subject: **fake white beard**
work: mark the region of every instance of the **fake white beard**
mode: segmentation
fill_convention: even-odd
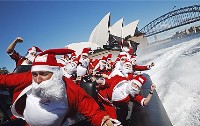
[[[37,83],[33,81],[32,84],[32,94],[36,96],[37,97],[44,99],[54,100],[58,100],[56,101],[63,99],[65,95],[65,83],[62,79],[62,72],[61,72],[58,74],[54,73],[50,79],[42,82],[39,84],[37,84]]]
[[[85,68],[87,68],[89,64],[89,59],[87,57],[86,59],[80,58],[80,60],[79,61],[83,64],[81,65]]]
[[[130,73],[134,72],[133,71],[132,68],[128,68],[123,66],[121,72],[122,70],[122,72],[124,75]]]
[[[66,72],[71,75],[75,73],[77,70],[77,66],[73,64],[69,63],[65,66],[65,68]]]
[[[133,97],[135,97],[135,95],[139,94],[140,90],[131,85],[132,82],[130,80],[126,88],[126,92],[132,96]]]
[[[31,55],[29,52],[25,57],[32,62],[34,61],[35,56]]]

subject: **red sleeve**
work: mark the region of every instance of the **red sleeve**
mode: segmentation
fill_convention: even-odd
[[[18,60],[19,60],[21,56],[20,57],[19,53],[14,50],[12,54],[9,56],[14,60],[16,61],[14,62],[18,62]]]
[[[32,78],[31,80],[32,76],[30,70],[29,72],[19,73],[15,73],[0,75],[0,86],[3,87],[8,87],[8,88],[12,87],[14,88],[22,84],[28,84],[32,82]]]
[[[90,96],[80,87],[75,84],[74,83],[74,82],[66,78],[65,79],[66,83],[67,82],[66,86],[67,90],[68,102],[69,103],[70,111],[78,112],[84,116],[90,121],[93,126],[100,126],[102,122],[103,117],[108,114],[104,111],[100,110],[100,108],[99,106],[94,99]],[[71,113],[70,113],[71,115],[73,114]],[[73,109],[75,110],[72,110]]]
[[[143,106],[143,103],[140,103],[143,101],[144,97],[140,95],[134,95],[136,96],[132,99],[134,100]]]
[[[134,70],[136,71],[140,71],[149,70],[149,69],[148,65],[144,66],[135,65]]]

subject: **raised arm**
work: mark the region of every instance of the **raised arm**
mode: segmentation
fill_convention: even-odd
[[[4,74],[0,74],[0,87],[14,88],[21,85],[28,85],[32,83],[32,76],[30,70],[29,72],[19,73]]]
[[[8,46],[7,51],[8,55],[9,54],[13,53],[14,49],[18,42],[19,43],[23,42],[23,39],[20,37],[18,37]]]

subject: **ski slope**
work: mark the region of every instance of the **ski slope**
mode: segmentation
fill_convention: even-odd
[[[173,125],[176,126],[200,126],[200,38],[195,38],[197,39],[192,39],[172,46],[163,48],[159,50],[146,54],[142,54],[141,52],[146,50],[139,50],[141,54],[137,56],[137,61],[139,65],[144,65],[154,61],[155,65],[151,70],[144,72],[149,74],[153,82],[157,87],[157,91],[160,98]],[[151,46],[152,50],[155,50],[152,48],[158,48]]]

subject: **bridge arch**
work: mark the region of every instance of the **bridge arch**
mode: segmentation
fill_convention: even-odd
[[[171,29],[178,27],[195,22],[200,20],[200,5],[192,5],[194,6],[190,6],[178,9],[165,14],[154,20],[141,29],[140,32],[145,33],[145,35],[146,37],[154,35]]]

